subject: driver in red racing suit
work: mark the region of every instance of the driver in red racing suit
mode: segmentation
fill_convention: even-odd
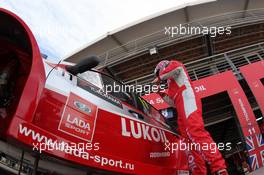
[[[168,85],[168,90],[167,94],[159,92],[164,99],[164,100],[175,107],[178,113],[178,121],[179,131],[182,136],[187,139],[192,143],[198,144],[202,147],[206,143],[209,149],[211,144],[215,144],[210,135],[205,129],[202,117],[202,107],[200,99],[196,97],[195,93],[192,86],[192,83],[185,68],[183,64],[177,61],[172,61],[162,60],[156,67],[154,72],[156,76],[155,80],[153,80],[153,83],[158,83],[158,84],[162,81],[167,81]],[[214,146],[214,150],[207,149],[190,150],[191,154],[193,157],[195,166],[191,168],[192,174],[197,175],[207,175],[207,170],[205,162],[209,165],[211,173],[215,175],[228,175],[226,168],[225,161],[222,156],[218,149]]]

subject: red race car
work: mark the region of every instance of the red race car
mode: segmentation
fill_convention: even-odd
[[[0,145],[0,166],[2,171],[25,174],[50,174],[54,173],[61,174],[117,174],[166,175],[189,174],[186,152],[179,149],[173,149],[172,145],[180,145],[181,139],[165,122],[163,116],[143,99],[134,93],[118,92],[105,92],[104,87],[115,84],[122,86],[122,84],[109,76],[93,69],[98,63],[98,59],[92,56],[74,65],[64,62],[55,64],[42,57],[33,34],[24,22],[14,14],[4,9],[0,9],[0,19],[1,23],[0,32],[0,133],[1,140]]]

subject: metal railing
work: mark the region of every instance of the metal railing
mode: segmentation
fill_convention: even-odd
[[[201,59],[186,63],[185,65],[190,77],[192,80],[196,80],[216,74],[230,70],[232,70],[234,73],[238,78],[238,79],[242,79],[241,74],[240,76],[239,68],[245,65],[253,63],[259,61],[264,60],[264,43],[262,42],[260,43],[259,43],[244,47],[226,52],[212,56],[203,58]],[[135,79],[123,83],[128,84],[142,84],[142,85],[150,83],[153,78],[154,78],[154,74],[151,74]]]
[[[158,31],[140,38],[136,39],[125,44],[121,46],[116,47],[98,56],[103,60],[99,66],[101,68],[107,66],[116,64],[126,60],[126,58],[148,51],[152,47],[156,46],[159,47],[176,41],[185,39],[189,39],[193,37],[197,37],[197,35],[181,35],[179,34],[173,37],[168,36],[170,35],[165,35],[165,29]],[[242,26],[250,23],[250,24],[262,21],[264,21],[264,9],[255,9],[253,10],[245,11],[241,11],[213,16],[206,18],[204,18],[184,24],[182,26],[186,25],[191,26],[208,26],[208,27],[212,26],[216,27],[221,26]],[[179,24],[178,24],[174,26],[179,26]]]

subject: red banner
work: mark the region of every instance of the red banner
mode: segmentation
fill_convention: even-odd
[[[261,79],[264,79],[264,61],[260,61],[240,68],[240,70],[247,82],[251,90],[254,95],[262,113],[263,115],[264,113],[264,86],[261,81]]]

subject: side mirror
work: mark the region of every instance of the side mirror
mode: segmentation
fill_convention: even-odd
[[[78,63],[76,65],[70,66],[66,66],[66,70],[71,73],[71,74],[76,75],[80,73],[86,72],[86,71],[90,70],[95,67],[100,63],[99,58],[96,56],[90,56],[87,58],[82,60]]]

